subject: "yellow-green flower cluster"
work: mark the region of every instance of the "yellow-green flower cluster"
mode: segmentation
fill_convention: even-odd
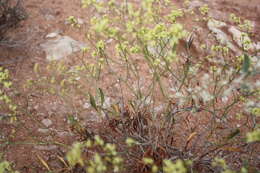
[[[5,91],[6,89],[10,89],[12,87],[12,83],[9,78],[9,72],[8,70],[3,68],[4,67],[0,67],[0,101],[2,101],[6,104],[7,104],[9,109],[13,112],[15,112],[17,108],[17,106],[16,105],[12,103],[12,101],[10,97]],[[3,104],[1,105],[0,103],[0,108]]]
[[[95,136],[93,141],[91,140],[87,140],[86,142],[82,143],[76,142],[78,143],[73,144],[73,146],[71,150],[67,153],[67,159],[69,163],[72,167],[76,165],[76,164],[80,164],[83,167],[85,167],[87,172],[90,173],[103,173],[109,170],[111,170],[114,172],[120,172],[122,168],[123,160],[118,154],[116,150],[116,144],[106,143],[99,137],[101,136]],[[94,152],[93,159],[89,160],[83,160],[82,153],[82,152],[85,146],[89,150],[93,147],[99,147],[103,150],[101,155],[99,152]]]
[[[79,25],[78,21],[75,16],[69,16],[67,19],[68,23],[73,27],[80,28],[80,23]]]
[[[158,171],[158,166],[154,164],[154,160],[152,158],[144,157],[143,160],[144,164],[147,165],[151,166],[151,172],[153,173],[157,173]]]
[[[82,2],[82,8],[85,8],[89,7],[89,6],[94,4],[95,2],[96,4],[96,0],[82,0],[81,4]]]
[[[180,9],[176,9],[178,10],[172,10],[170,15],[168,16],[171,21],[172,22],[176,22],[176,20],[178,17],[182,17],[184,14],[182,10]]]
[[[204,15],[208,14],[209,10],[209,8],[207,4],[204,5],[199,8],[199,9],[202,15]]]
[[[175,163],[169,160],[164,160],[163,164],[164,162],[163,171],[166,173],[187,173],[187,169],[184,164],[183,161],[179,160],[178,159]]]
[[[76,143],[74,143],[71,150],[67,153],[66,157],[68,161],[71,166],[75,166],[76,164],[80,164],[82,167],[84,164],[82,157],[82,150],[83,144],[78,142]]]
[[[256,129],[258,130],[254,130],[254,131],[247,134],[247,142],[257,142],[258,141],[259,143],[260,139],[260,129]]]

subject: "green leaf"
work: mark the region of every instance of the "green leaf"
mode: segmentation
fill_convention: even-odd
[[[69,123],[73,125],[77,123],[77,121],[73,115],[69,115],[68,117]]]
[[[101,88],[98,89],[99,91],[101,103],[101,106],[103,106],[105,99],[104,93],[103,92]]]
[[[247,142],[257,142],[258,141],[259,143],[260,139],[260,129],[257,129],[253,131],[248,133],[247,136]]]
[[[250,65],[250,60],[248,55],[246,54],[244,54],[244,59],[242,67],[242,69],[244,73],[248,73]]]
[[[97,111],[98,111],[98,110],[95,99],[91,93],[89,93],[90,101],[91,106]]]

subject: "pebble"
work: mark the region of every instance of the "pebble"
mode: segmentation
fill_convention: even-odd
[[[53,124],[51,120],[49,119],[43,119],[41,122],[47,127],[51,126]]]
[[[49,131],[49,129],[38,128],[40,129],[36,130],[41,133],[48,133]]]

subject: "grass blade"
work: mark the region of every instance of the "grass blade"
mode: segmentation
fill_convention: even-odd
[[[248,73],[250,65],[250,60],[248,55],[246,54],[244,54],[244,59],[242,67],[242,71],[245,73]]]
[[[100,99],[101,101],[101,105],[102,107],[105,101],[105,97],[103,92],[101,88],[99,88]]]
[[[91,106],[97,111],[98,111],[97,105],[95,99],[91,93],[89,93],[90,101]]]

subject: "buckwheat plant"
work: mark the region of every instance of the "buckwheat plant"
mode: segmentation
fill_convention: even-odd
[[[238,57],[228,48],[217,43],[208,47],[202,46],[205,51],[202,55],[197,56],[193,54],[194,38],[191,32],[178,22],[180,18],[185,17],[185,10],[176,8],[172,2],[163,0],[123,1],[108,0],[110,1],[82,0],[82,8],[91,12],[86,21],[86,29],[85,38],[88,43],[87,47],[83,48],[76,65],[70,66],[60,62],[54,62],[47,67],[49,75],[37,78],[43,91],[59,96],[75,110],[74,114],[78,115],[85,109],[89,109],[88,104],[92,106],[96,112],[107,120],[118,115],[124,118],[124,109],[128,108],[137,114],[144,109],[154,116],[148,120],[154,123],[153,130],[164,129],[163,125],[167,124],[184,123],[177,121],[183,116],[189,115],[187,119],[207,119],[204,125],[196,124],[192,132],[186,141],[182,135],[181,141],[185,141],[187,147],[183,147],[181,151],[186,151],[190,141],[197,136],[196,141],[190,152],[195,150],[196,146],[203,146],[199,149],[202,154],[196,153],[174,162],[166,158],[161,169],[165,172],[188,172],[185,161],[190,160],[194,163],[199,163],[207,156],[214,152],[216,157],[220,152],[215,152],[227,145],[234,145],[238,137],[245,136],[239,132],[242,127],[250,133],[246,136],[248,143],[259,141],[259,126],[256,119],[259,115],[259,59],[246,49]],[[95,153],[91,161],[82,160],[80,151],[87,144],[75,144],[66,157],[72,166],[78,164],[87,166],[87,172],[105,172],[112,168],[115,173],[121,170],[121,160],[118,156],[114,144],[107,144],[96,136],[95,143],[108,152],[110,157],[106,158],[107,153],[100,155]],[[153,161],[147,158],[143,160],[155,172],[160,169],[155,167]],[[203,17],[207,16],[209,9],[206,4],[199,9]],[[168,128],[163,137],[168,138],[173,129]],[[160,144],[160,139],[149,143],[153,147]],[[154,138],[153,134],[150,130],[148,135],[143,140]],[[240,19],[233,15],[231,19],[240,24]],[[210,152],[205,150],[209,147],[213,148]],[[71,24],[75,23],[74,18],[71,18]],[[162,106],[162,110],[158,111],[158,106]],[[247,121],[253,122],[250,126]],[[108,103],[109,98],[113,101]],[[190,121],[185,119],[185,123]],[[198,132],[193,131],[197,128]]]
[[[0,67],[0,105],[0,110],[2,111],[6,111],[11,112],[12,115],[7,114],[3,114],[3,112],[0,112],[0,119],[2,118],[6,118],[11,117],[11,121],[13,121],[17,118],[15,118],[17,106],[13,103],[11,95],[12,83],[10,79],[10,75],[8,70],[3,68],[4,67]]]

